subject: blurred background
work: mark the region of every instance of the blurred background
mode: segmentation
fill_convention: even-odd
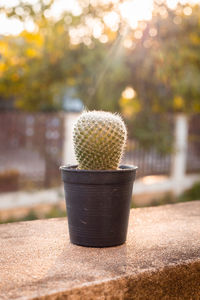
[[[84,109],[118,112],[123,116],[128,128],[128,140],[122,163],[133,164],[139,167],[136,182],[134,188],[133,207],[138,207],[187,201],[200,199],[200,1],[172,0],[40,0],[0,0],[0,219],[0,223],[49,217],[65,216],[63,191],[59,169],[59,165],[75,162],[73,151],[71,134],[73,123]]]

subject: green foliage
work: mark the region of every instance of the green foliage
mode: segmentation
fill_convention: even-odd
[[[164,205],[169,204],[173,204],[179,202],[178,198],[174,197],[172,193],[168,192],[162,197],[158,198],[154,198],[149,201],[150,202],[144,205],[139,205],[134,203],[134,197],[132,202],[131,204],[131,208],[148,207]]]
[[[34,209],[35,210],[31,209],[25,216],[19,217],[10,217],[5,220],[1,220],[0,218],[0,224],[7,223],[19,222],[24,221],[28,221],[40,219],[53,218],[66,217],[66,212],[65,208],[64,210],[57,205],[54,205],[48,212],[41,214],[40,210]]]
[[[168,192],[164,195],[164,196],[160,198],[152,199],[149,206],[158,206],[163,205],[172,204],[180,202],[178,197],[177,199],[172,193]]]
[[[196,182],[193,186],[185,191],[180,197],[181,198],[179,198],[181,202],[183,201],[187,201],[200,200],[200,182]]]
[[[180,4],[176,10],[170,10],[166,5],[162,4],[155,9],[152,20],[147,22],[142,34],[142,38],[137,42],[135,48],[127,52],[127,68],[131,69],[132,78],[131,83],[136,91],[139,98],[142,104],[143,109],[148,109],[149,112],[180,112],[192,113],[200,111],[199,99],[200,95],[199,83],[200,77],[200,58],[199,54],[200,48],[200,42],[199,38],[200,28],[200,5],[193,7],[190,15],[186,15],[185,10],[190,6],[181,6]]]
[[[147,205],[144,205],[145,207],[154,206],[164,205],[190,201],[200,200],[200,182],[196,182],[192,187],[184,191],[181,195],[177,197],[172,194],[174,193],[169,192],[159,198],[153,198],[152,201],[151,199]],[[135,205],[134,202],[134,198],[132,204],[131,208],[135,208],[142,207],[139,205]]]
[[[3,221],[0,219],[0,224],[6,223],[10,223],[24,221],[29,221],[38,219],[38,217],[35,211],[31,210],[27,215],[21,218],[17,218],[13,217],[9,218],[8,219]]]
[[[120,34],[115,41],[110,41],[104,44],[94,40],[92,49],[81,45],[79,50],[80,56],[80,61],[82,68],[83,73],[77,78],[77,87],[79,94],[80,98],[83,99],[85,106],[90,110],[100,110],[111,111],[115,112],[120,110],[119,105],[119,100],[121,96],[122,91],[126,86],[128,78],[130,72],[127,68],[125,62],[125,58],[124,54],[118,51],[118,46],[121,47],[120,42],[119,42],[121,38]]]
[[[58,207],[57,206],[53,206],[51,210],[46,214],[45,213],[45,218],[53,218],[66,217],[66,213],[65,209],[64,211]]]
[[[141,146],[148,150],[152,146],[156,148],[159,153],[164,154],[172,151],[173,147],[173,132],[171,124],[168,119],[168,113],[172,114],[179,112],[183,112],[187,114],[192,114],[196,112],[200,112],[200,90],[199,86],[200,76],[200,41],[199,37],[200,31],[200,6],[198,5],[192,8],[190,16],[185,14],[185,9],[191,8],[188,5],[184,6],[179,5],[176,10],[170,10],[167,6],[162,3],[154,11],[152,20],[145,24],[144,29],[140,29],[142,36],[136,43],[134,47],[127,50],[126,57],[126,64],[130,74],[128,85],[132,86],[136,90],[137,99],[132,99],[133,114],[129,118],[130,129],[129,134],[140,142]],[[139,100],[140,106],[140,111],[134,113],[134,103]],[[130,102],[126,105],[130,106]]]
[[[41,28],[39,32],[35,33],[22,32],[18,37],[8,37],[0,41],[2,58],[0,62],[0,95],[4,98],[14,97],[16,107],[23,110],[32,111],[46,111],[57,110],[61,108],[61,104],[58,96],[62,87],[70,85],[74,76],[78,76],[79,69],[75,63],[77,54],[69,49],[69,37],[63,21],[59,21],[55,25],[47,21]]]
[[[74,147],[79,169],[102,170],[117,169],[119,165],[120,161],[124,148],[127,134],[125,125],[120,116],[108,112],[98,111],[92,111],[90,112],[84,112],[78,119],[74,126],[73,135]]]
[[[25,30],[18,36],[1,37],[0,44],[1,49],[0,72],[0,95],[4,97],[14,97],[16,101],[16,107],[30,111],[58,110],[61,106],[59,95],[61,88],[69,86],[75,86],[78,94],[89,109],[101,109],[114,111],[119,110],[118,102],[125,87],[130,84],[136,91],[138,100],[140,101],[141,113],[146,109],[150,113],[183,111],[192,113],[200,111],[199,99],[200,95],[199,83],[200,79],[200,41],[199,37],[200,27],[200,9],[199,4],[193,7],[191,14],[184,14],[189,5],[179,5],[177,9],[171,11],[164,3],[156,4],[152,20],[139,24],[139,30],[141,38],[135,38],[137,32],[129,28],[121,16],[120,25],[117,30],[112,30],[106,25],[104,16],[112,11],[119,15],[118,4],[106,3],[91,4],[86,6],[80,1],[82,11],[79,17],[69,12],[65,12],[58,18],[47,17],[49,10],[55,2],[39,0],[37,6],[23,2],[8,8],[0,5],[0,11],[5,12],[9,18],[16,17],[22,21],[33,20],[37,30],[31,33]],[[107,42],[103,44],[99,38],[95,38],[88,26],[88,18],[102,25],[102,35],[106,36]],[[128,38],[134,46],[126,49],[122,45]],[[76,37],[76,32],[82,30],[80,35]]]
[[[156,149],[161,155],[165,155],[173,151],[173,126],[172,119],[166,114],[161,114],[149,113],[148,111],[144,111],[137,114],[130,119],[127,119],[127,122],[130,134],[129,133],[129,138],[139,141],[142,146],[145,150]]]
[[[60,110],[62,106],[61,99],[61,91],[73,86],[78,96],[84,103],[85,107],[91,110],[97,110],[120,111],[121,92],[128,86],[132,86],[136,92],[136,98],[123,102],[123,112],[129,112],[130,136],[137,139],[143,147],[149,148],[151,143],[161,154],[171,151],[172,134],[170,125],[166,125],[167,120],[163,116],[167,113],[185,112],[191,114],[200,112],[200,37],[200,5],[178,5],[176,9],[171,10],[161,1],[155,1],[155,7],[151,21],[140,21],[138,28],[134,30],[130,28],[119,12],[120,1],[115,3],[108,1],[91,2],[90,5],[85,5],[85,1],[79,1],[82,11],[80,15],[76,16],[69,12],[65,12],[58,18],[47,17],[54,0],[48,1],[39,0],[37,5],[22,1],[13,8],[0,5],[0,11],[5,12],[9,18],[16,17],[22,21],[33,20],[36,27],[35,31],[31,33],[25,30],[17,36],[1,36],[0,43],[0,97],[7,99],[14,99],[16,108],[28,111],[43,111]],[[105,17],[110,11],[118,14],[119,20],[114,31],[105,23]],[[101,25],[102,32],[100,37],[95,37],[93,30],[88,25],[88,20]],[[131,46],[127,48],[123,44],[128,40]],[[107,42],[102,42],[102,37],[106,38]],[[163,115],[158,118],[159,112]]]
[[[62,105],[60,95],[62,90],[68,87],[74,86],[77,92],[77,94],[88,108],[103,109],[114,111],[118,110],[118,100],[124,85],[124,79],[120,75],[120,70],[124,64],[119,56],[116,58],[115,62],[112,60],[115,55],[115,37],[116,33],[107,30],[107,25],[105,29],[110,36],[109,42],[104,44],[94,37],[91,30],[86,30],[87,34],[76,38],[74,32],[87,29],[88,17],[103,24],[102,15],[108,11],[112,10],[113,4],[100,3],[96,6],[92,4],[89,7],[80,2],[79,4],[82,8],[82,12],[80,16],[74,16],[71,12],[67,11],[63,12],[59,18],[53,18],[47,17],[48,13],[55,1],[52,0],[47,3],[43,0],[39,0],[37,5],[31,3],[21,2],[8,8],[0,5],[0,11],[7,14],[10,18],[14,17],[19,19],[25,23],[28,19],[33,21],[36,27],[35,31],[31,33],[25,30],[17,36],[1,37],[0,44],[0,95],[6,99],[14,98],[16,107],[22,110],[31,111],[45,111],[60,110]],[[105,83],[110,85],[110,89],[105,89]],[[116,80],[120,80],[116,89]],[[108,101],[102,101],[107,98],[111,99]]]

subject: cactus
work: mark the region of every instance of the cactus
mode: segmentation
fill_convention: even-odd
[[[78,169],[95,170],[110,170],[117,169],[119,165],[123,152],[125,145],[127,134],[126,126],[123,121],[119,115],[108,112],[98,111],[92,111],[88,112],[83,112],[79,118],[74,126],[73,133],[73,139],[75,151],[76,158],[78,162]]]

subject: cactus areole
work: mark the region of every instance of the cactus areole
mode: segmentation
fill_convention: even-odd
[[[82,113],[75,124],[73,130],[73,138],[75,153],[78,165],[70,165],[60,167],[64,184],[65,196],[67,209],[70,241],[74,244],[91,247],[106,247],[119,245],[124,243],[126,239],[133,184],[135,177],[137,167],[133,166],[119,165],[125,146],[127,135],[126,127],[123,121],[119,115],[101,111],[91,111]]]
[[[119,115],[108,112],[99,111],[83,112],[74,126],[73,133],[73,139],[76,158],[78,162],[78,169],[95,170],[113,170],[118,169],[119,165],[125,146],[126,141],[127,133],[126,127],[123,121]]]

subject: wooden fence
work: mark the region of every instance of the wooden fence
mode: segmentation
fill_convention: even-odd
[[[39,113],[35,114],[15,113],[0,113],[0,172],[1,176],[0,185],[0,191],[7,191],[16,189],[16,184],[13,188],[13,179],[16,183],[16,177],[18,173],[17,189],[28,189],[34,187],[48,187],[58,185],[60,181],[59,167],[62,159],[62,148],[64,136],[63,119],[64,118],[62,114],[45,114]],[[4,180],[6,176],[7,181]]]
[[[65,148],[66,140],[70,137],[66,133],[66,122],[67,114],[61,113],[41,113],[31,114],[11,112],[5,113],[0,113],[0,192],[12,191],[21,189],[46,188],[61,185],[59,167],[65,159],[63,159],[63,148]],[[123,163],[139,165],[137,177],[149,175],[156,175],[161,174],[170,176],[172,160],[172,155],[163,156],[158,154],[154,148],[148,151],[144,150],[137,141],[128,141],[127,150],[124,156]],[[187,149],[187,156],[186,173],[200,172],[200,116],[194,116],[189,123],[189,133]]]

